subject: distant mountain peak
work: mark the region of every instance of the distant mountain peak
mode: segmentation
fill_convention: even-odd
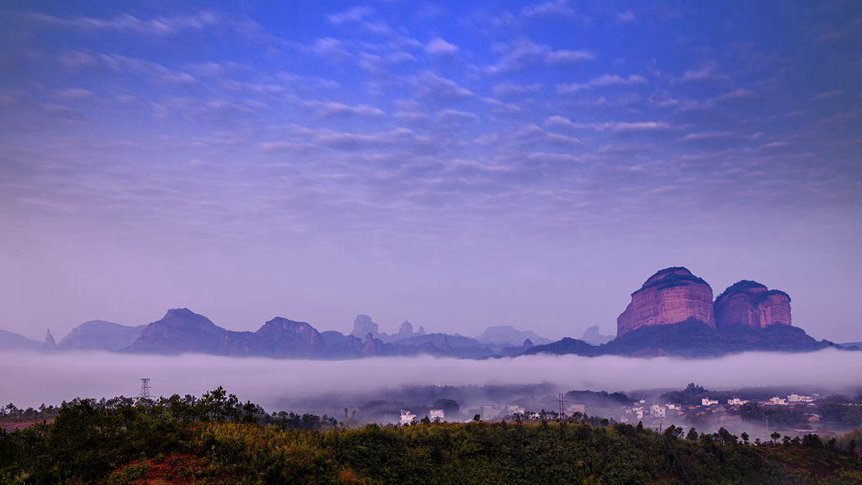
[[[528,339],[535,344],[542,344],[549,343],[550,340],[542,337],[531,331],[523,331],[518,329],[511,325],[498,325],[489,327],[476,339],[481,342],[498,345],[522,346],[524,341]]]
[[[53,350],[57,349],[57,345],[55,339],[51,333],[50,329],[47,329],[46,336],[43,343],[43,348],[47,350]]]
[[[140,335],[145,326],[129,326],[102,320],[90,320],[75,327],[59,342],[59,348],[67,350],[96,350],[119,351],[131,345]]]
[[[29,339],[17,333],[0,329],[0,350],[35,350],[40,348],[42,344],[37,341]]]
[[[365,314],[359,314],[355,317],[353,329],[351,335],[361,339],[364,339],[367,334],[371,334],[376,337],[379,333],[379,327],[377,323],[373,322],[372,318]]]
[[[196,316],[200,316],[189,309],[184,307],[185,308],[174,308],[170,309],[166,312],[165,317],[182,318],[187,318]]]
[[[317,332],[309,323],[291,320],[283,317],[276,317],[266,322],[260,329],[258,329],[255,333],[260,335],[264,335],[270,333],[290,331],[288,332],[304,333]]]
[[[609,335],[602,335],[600,332],[600,328],[598,325],[594,325],[587,328],[583,334],[581,341],[582,340],[592,345],[601,345],[610,341],[614,339],[614,337]]]

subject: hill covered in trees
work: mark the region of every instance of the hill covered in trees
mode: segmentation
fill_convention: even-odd
[[[199,398],[174,396],[150,402],[117,397],[109,400],[76,400],[50,410],[49,421],[11,432],[0,432],[0,483],[110,482],[129,483],[154,480],[211,483],[582,483],[646,483],[764,483],[841,483],[862,481],[862,463],[856,455],[854,440],[824,442],[813,434],[800,439],[755,444],[722,430],[714,434],[698,434],[695,430],[672,427],[660,434],[638,426],[609,423],[595,418],[561,422],[523,423],[426,423],[405,427],[370,425],[351,429],[331,418],[287,413],[268,413],[251,402],[243,403],[220,388]]]

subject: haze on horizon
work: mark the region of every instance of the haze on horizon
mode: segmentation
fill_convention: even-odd
[[[432,385],[463,386],[553,384],[563,390],[587,390],[612,392],[683,388],[690,382],[701,384],[712,391],[788,387],[798,392],[810,389],[831,394],[857,395],[861,388],[857,377],[862,371],[862,353],[827,349],[816,352],[796,354],[750,352],[709,359],[639,358],[612,356],[591,357],[546,355],[480,360],[437,358],[428,356],[368,358],[350,362],[338,361],[226,357],[197,354],[174,356],[140,355],[93,352],[0,352],[0,358],[7,362],[8,375],[0,381],[0,395],[18,406],[37,406],[42,403],[55,404],[78,397],[136,396],[140,389],[140,376],[150,377],[154,396],[198,395],[221,386],[244,400],[252,400],[271,411],[286,399],[311,398],[335,393],[342,397],[362,395],[399,387]],[[787,372],[789,359],[793,361],[793,372]],[[103,365],[110,358],[111,366]]]
[[[478,7],[468,2],[373,3],[279,2],[237,5],[233,2],[14,2],[0,7],[0,328],[40,339],[48,327],[59,340],[73,326],[93,318],[138,325],[156,320],[170,307],[188,307],[231,329],[250,330],[278,315],[347,333],[356,313],[367,313],[389,333],[404,319],[431,330],[476,335],[489,325],[510,324],[553,338],[579,335],[591,324],[610,335],[632,292],[660,267],[683,265],[710,283],[715,295],[739,279],[753,279],[792,295],[794,323],[816,337],[839,341],[862,341],[858,302],[862,279],[862,4],[854,1],[726,3],[635,2],[622,4],[538,0]]]

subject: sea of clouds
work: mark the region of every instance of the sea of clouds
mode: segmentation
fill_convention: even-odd
[[[555,356],[525,356],[505,359],[471,360],[425,357],[374,358],[344,361],[289,360],[258,358],[235,358],[201,355],[157,356],[93,352],[32,352],[0,353],[0,402],[33,407],[41,403],[54,404],[77,397],[135,396],[139,393],[141,377],[151,377],[153,395],[190,394],[198,395],[221,385],[242,399],[256,401],[271,411],[273,404],[286,397],[310,397],[318,394],[364,392],[407,385],[465,385],[554,383],[565,389],[620,391],[655,388],[680,388],[693,381],[714,390],[761,386],[797,386],[842,391],[862,387],[862,353],[829,349],[811,353],[747,353],[712,359],[694,360],[670,358],[654,358]]]

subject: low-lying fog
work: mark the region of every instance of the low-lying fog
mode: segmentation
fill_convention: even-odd
[[[653,388],[680,388],[692,381],[714,390],[758,386],[813,386],[837,391],[862,385],[862,352],[830,350],[813,353],[786,354],[770,353],[749,353],[708,360],[685,360],[670,358],[650,358],[555,356],[532,356],[477,361],[426,357],[369,359],[342,361],[281,360],[258,358],[231,358],[201,355],[151,356],[104,353],[0,353],[0,402],[26,406],[57,403],[77,397],[136,396],[140,390],[140,377],[151,377],[153,395],[200,394],[221,385],[244,400],[252,400],[272,411],[276,402],[288,398],[310,397],[317,394],[367,392],[379,388],[390,388],[407,385],[463,385],[552,383],[564,390],[581,389],[619,391]]]

